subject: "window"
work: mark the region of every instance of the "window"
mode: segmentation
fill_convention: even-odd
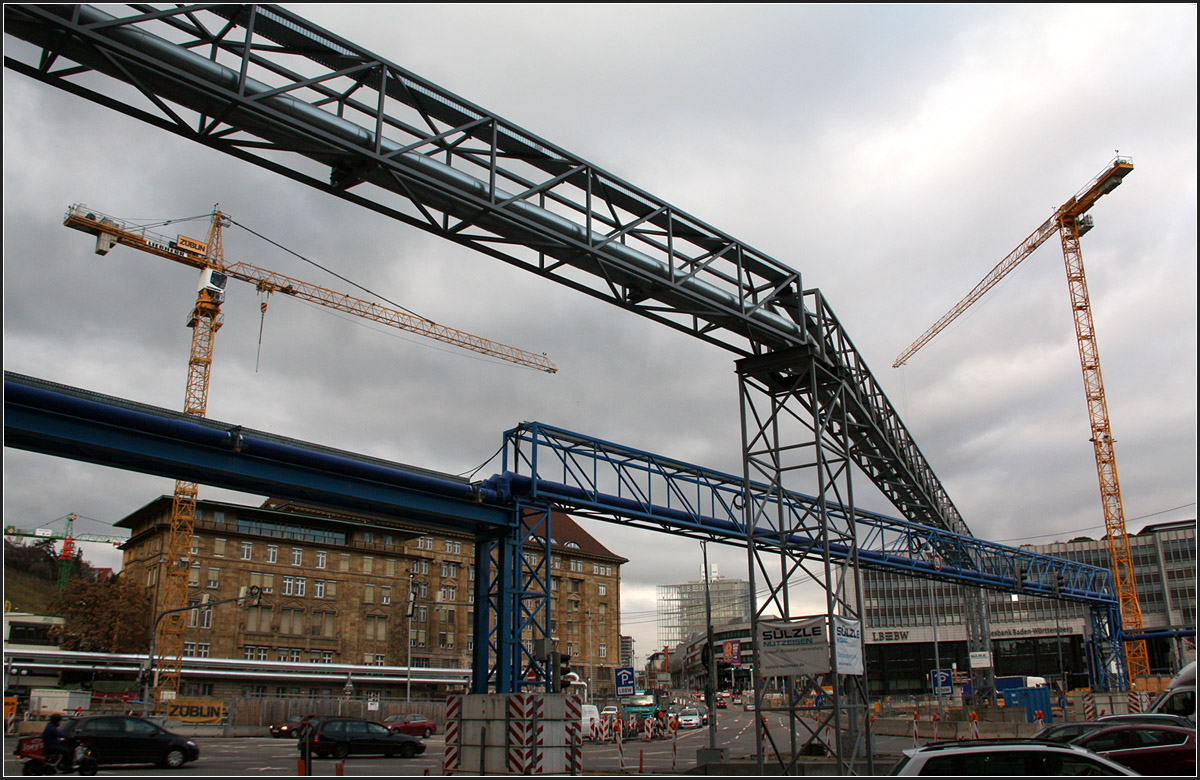
[[[219,587],[219,569],[215,568],[209,568],[208,571],[207,588],[214,589]]]
[[[450,540],[444,540],[444,551],[456,554],[461,554],[461,542]]]
[[[248,607],[246,614],[246,632],[270,632],[271,628],[271,607],[258,606],[260,607]]]
[[[315,637],[333,637],[335,632],[335,613],[328,611],[313,611],[312,618],[311,635]],[[330,658],[332,658],[332,651],[330,651]]]
[[[374,556],[364,556],[363,559],[362,571],[366,574],[372,574],[374,566]]]
[[[190,554],[194,556],[199,554],[199,537],[193,535],[191,538]]]
[[[219,538],[214,540],[214,548],[213,555],[219,557],[224,557],[226,544],[226,539]]]
[[[302,565],[303,555],[303,548],[292,548],[291,555],[291,561],[292,565],[298,566]]]
[[[340,570],[345,571],[350,571],[350,557],[351,557],[349,553],[342,553],[340,557]]]
[[[325,580],[314,580],[314,598],[325,598]]]
[[[453,578],[457,577],[458,567],[456,563],[452,562],[442,562],[441,567],[441,576],[444,577]]]
[[[385,605],[391,603],[391,590],[392,590],[390,586],[381,586],[381,592],[380,603]]]
[[[363,590],[363,603],[374,603],[375,597],[375,584],[365,584]]]
[[[267,550],[267,562],[272,563],[276,563],[278,559],[278,545],[268,545]]]
[[[282,579],[282,595],[288,596],[293,595],[295,578],[290,576],[284,576]]]
[[[322,550],[316,552],[316,568],[321,569],[326,568],[327,562],[327,552]]]
[[[455,601],[457,596],[457,588],[449,585],[443,585],[440,590],[439,595],[439,600],[446,602]]]
[[[607,657],[607,646],[605,642],[601,642],[598,646],[598,656],[603,659]]]
[[[240,544],[240,556],[241,560],[250,560],[252,556],[252,543],[248,541],[242,541]]]
[[[366,639],[382,641],[386,639],[386,619],[382,616],[372,615],[368,615],[365,620],[364,625],[364,634]]]
[[[296,590],[295,595],[301,597],[305,595],[307,578],[298,577],[295,581],[296,585],[295,586]]]
[[[602,596],[607,595],[606,590],[606,584],[598,584],[598,595]]]
[[[285,608],[280,610],[279,634],[299,635],[303,633],[303,610]]]

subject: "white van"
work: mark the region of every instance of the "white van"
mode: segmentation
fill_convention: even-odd
[[[1196,722],[1196,663],[1193,661],[1184,667],[1151,707],[1150,712],[1180,715],[1190,718],[1193,724]]]
[[[581,708],[581,731],[583,739],[594,739],[599,728],[599,721],[600,717],[598,708],[592,704],[583,704]]]

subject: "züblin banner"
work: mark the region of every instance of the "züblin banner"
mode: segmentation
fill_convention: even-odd
[[[831,673],[830,637],[832,633],[838,674],[863,675],[862,629],[860,621],[839,616],[832,616],[832,632],[828,615],[811,617],[786,620],[759,620],[756,640],[756,672],[763,677],[820,674]]]

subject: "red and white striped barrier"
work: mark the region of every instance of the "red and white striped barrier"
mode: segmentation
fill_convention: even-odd
[[[569,775],[582,774],[582,737],[581,730],[582,708],[582,698],[574,695],[567,695],[566,700],[567,770]]]
[[[1035,713],[1035,725],[1038,730],[1042,729],[1044,726],[1044,712],[1038,709]]]
[[[969,738],[972,740],[979,740],[979,735],[978,716],[976,712],[971,712],[969,715]]]
[[[933,712],[931,718],[932,716],[933,730],[933,741],[936,742],[938,741],[939,722],[939,716],[937,712]]]
[[[463,698],[460,694],[448,697],[447,701],[445,735],[445,746],[443,762],[443,774],[448,776],[460,768],[461,750],[461,727]]]
[[[1088,692],[1083,695],[1085,720],[1094,720],[1096,717],[1096,707],[1094,694]]]
[[[914,711],[913,718],[913,742],[914,748],[918,746],[918,729],[919,713]]]

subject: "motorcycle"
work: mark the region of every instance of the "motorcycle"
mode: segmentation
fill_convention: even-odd
[[[86,745],[76,745],[73,749],[73,766],[66,768],[61,766],[64,756],[60,754],[46,755],[43,741],[40,737],[20,739],[14,752],[17,757],[26,759],[22,767],[22,774],[28,776],[64,774],[75,772],[85,776],[96,775],[98,768],[97,762]]]

